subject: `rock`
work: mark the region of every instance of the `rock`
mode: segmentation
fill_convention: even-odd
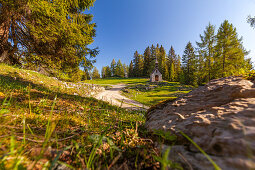
[[[146,126],[151,132],[154,129],[159,129],[170,132],[177,135],[176,145],[171,148],[170,158],[181,163],[188,168],[190,164],[195,169],[214,169],[210,163],[201,152],[200,152],[186,139],[177,132],[180,130],[190,137],[223,169],[255,169],[255,88],[253,83],[249,80],[245,80],[241,77],[228,77],[211,81],[204,86],[198,88],[184,96],[179,98],[172,102],[167,103],[163,108],[158,107],[153,110],[149,110],[147,115]]]
[[[129,89],[123,89],[122,91],[125,93],[131,93],[127,90]]]

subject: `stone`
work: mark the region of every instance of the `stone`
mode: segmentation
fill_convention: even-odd
[[[171,133],[177,135],[177,140],[171,150],[170,159],[180,162],[184,167],[188,168],[191,166],[195,169],[213,169],[212,165],[201,152],[179,133],[180,130],[191,138],[195,142],[223,169],[255,169],[255,86],[251,81],[245,80],[241,77],[228,77],[210,81],[209,83],[196,89],[184,96],[178,98],[172,102],[165,103],[163,107],[157,107],[148,111],[146,119],[146,127],[151,131],[160,129]]]

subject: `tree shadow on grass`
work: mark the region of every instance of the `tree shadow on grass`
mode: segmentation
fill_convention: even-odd
[[[103,108],[103,109],[116,110],[122,109],[116,106],[113,106],[107,103],[97,99],[90,97],[82,97],[77,95],[73,95],[66,93],[57,91],[53,91],[53,90],[40,84],[36,84],[30,81],[28,81],[22,78],[17,74],[16,76],[15,74],[15,78],[10,75],[0,75],[0,89],[7,92],[12,92],[18,90],[16,89],[21,90],[18,92],[23,94],[13,95],[12,98],[13,103],[17,102],[22,103],[25,97],[26,97],[25,94],[28,94],[28,87],[31,87],[30,94],[30,100],[38,100],[46,98],[52,100],[57,96],[58,100],[59,99],[74,101],[79,102],[82,104],[86,104],[87,106]]]

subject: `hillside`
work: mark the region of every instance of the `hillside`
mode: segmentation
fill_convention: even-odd
[[[2,103],[0,113],[0,141],[1,145],[0,152],[1,157],[0,164],[0,168],[12,169],[24,167],[29,169],[33,168],[40,169],[44,167],[87,168],[94,168],[98,167],[105,168],[116,167],[143,168],[159,168],[159,163],[152,157],[160,154],[154,146],[152,141],[147,138],[146,131],[143,127],[145,121],[144,112],[140,111],[131,112],[90,97],[91,93],[95,93],[101,88],[92,85],[76,83],[69,83],[60,81],[55,78],[45,76],[36,72],[17,68],[1,64],[0,67],[0,102]]]

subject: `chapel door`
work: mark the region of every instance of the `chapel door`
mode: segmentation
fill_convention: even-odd
[[[157,75],[155,75],[155,81],[159,81],[159,76]]]

